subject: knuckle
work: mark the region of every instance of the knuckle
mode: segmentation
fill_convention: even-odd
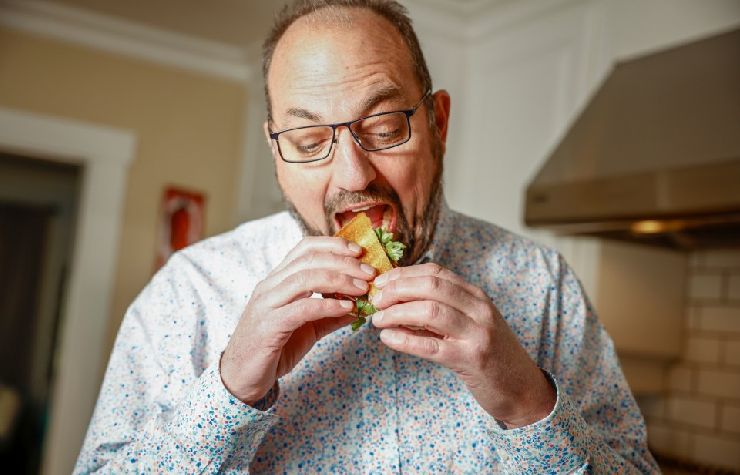
[[[439,353],[439,342],[434,338],[425,338],[420,341],[419,345],[421,350],[424,354],[433,355]]]
[[[478,304],[477,312],[482,315],[485,322],[492,323],[497,322],[498,312],[492,304],[488,302],[484,302],[486,303]]]
[[[348,267],[356,267],[358,264],[358,260],[352,257],[347,256],[341,258],[340,262],[343,266]]]
[[[484,353],[488,352],[488,349],[491,348],[494,340],[494,327],[487,327],[482,331],[480,332],[479,337],[479,350]]]
[[[313,251],[308,251],[304,256],[302,260],[306,263],[306,267],[310,268],[314,267],[318,264],[319,258],[319,253],[315,251],[311,250]]]
[[[441,280],[437,277],[427,277],[424,281],[424,286],[426,290],[432,293],[435,293],[439,291],[441,286]]]
[[[479,299],[488,301],[489,300],[489,296],[480,287],[473,285],[472,288],[473,295]]]
[[[444,268],[438,264],[436,263],[428,263],[424,265],[427,267],[429,274],[434,276],[438,276],[443,273]]]
[[[302,270],[293,274],[286,279],[286,283],[295,289],[304,290],[308,290],[311,282],[310,278],[311,276],[310,272]]]
[[[433,324],[439,321],[441,317],[441,307],[438,302],[432,301],[426,303],[426,312],[428,321]]]
[[[492,329],[485,329],[484,331],[480,331],[475,339],[472,343],[469,348],[471,361],[474,366],[479,369],[483,369],[489,364],[490,358],[489,359],[490,350],[493,340]]]
[[[337,286],[352,285],[352,278],[348,275],[336,272],[330,272],[326,271],[322,273],[323,275],[323,279]]]
[[[292,308],[293,311],[291,312],[293,317],[304,314],[311,310],[312,304],[313,303],[309,301],[315,299],[302,299],[297,302]]]
[[[342,309],[338,300],[334,299],[323,299],[320,305],[321,310],[327,312],[334,312],[338,310]]]

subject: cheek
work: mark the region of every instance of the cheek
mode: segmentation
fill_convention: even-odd
[[[431,188],[432,172],[428,167],[419,166],[422,160],[426,161],[427,157],[417,156],[411,159],[400,158],[396,163],[397,165],[387,170],[385,174],[389,183],[399,196],[405,212],[408,218],[413,220],[413,217],[423,211]]]
[[[299,170],[280,162],[277,166],[277,178],[284,195],[293,205],[303,218],[317,228],[324,230],[324,198],[326,187],[326,179],[322,178],[324,174],[318,173],[314,170]]]

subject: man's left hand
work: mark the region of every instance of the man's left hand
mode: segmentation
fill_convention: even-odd
[[[381,341],[392,349],[436,362],[456,372],[483,409],[510,428],[522,427],[542,419],[552,411],[556,398],[555,392],[543,373],[531,359],[488,296],[483,290],[470,284],[453,272],[436,264],[430,263],[394,269],[376,278],[375,284],[381,291],[374,296],[372,302],[379,311],[372,318],[373,325],[384,330],[380,334]]]

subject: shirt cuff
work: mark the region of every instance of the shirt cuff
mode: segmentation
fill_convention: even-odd
[[[231,455],[236,453],[251,456],[255,453],[265,435],[277,419],[272,408],[265,411],[249,406],[232,395],[223,384],[220,376],[218,361],[204,371],[191,392],[180,407],[177,416],[172,419],[171,430],[180,442],[180,449],[191,457],[193,465],[199,467],[212,466],[221,467]]]
[[[555,377],[546,372],[557,393],[556,403],[551,413],[543,419],[527,426],[506,430],[492,416],[489,421],[488,431],[494,442],[502,462],[507,468],[507,473],[537,474],[542,473],[569,473],[580,470],[588,466],[589,462],[588,442],[590,438],[590,429],[577,409],[560,388]]]

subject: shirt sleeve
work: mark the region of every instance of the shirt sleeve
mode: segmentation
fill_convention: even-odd
[[[126,313],[111,357],[98,400],[74,473],[215,473],[232,462],[231,457],[237,456],[251,459],[265,434],[277,418],[272,409],[250,407],[231,395],[222,383],[219,370],[219,358],[200,353],[208,334],[197,329],[205,324],[205,317],[191,310],[198,306],[181,300],[188,294],[193,299],[193,292],[183,292],[183,279],[176,276],[182,269],[174,270],[169,264],[151,282]],[[220,350],[208,353],[220,356]]]
[[[535,474],[546,473],[661,473],[647,446],[647,436],[643,418],[620,368],[612,341],[595,315],[578,279],[558,255],[557,264],[552,266],[555,283],[549,290],[548,314],[544,318],[542,331],[543,341],[536,359],[538,364],[549,373],[557,392],[557,400],[553,411],[544,419],[525,427],[508,430],[504,429],[492,419],[488,430],[495,443],[507,473]]]

